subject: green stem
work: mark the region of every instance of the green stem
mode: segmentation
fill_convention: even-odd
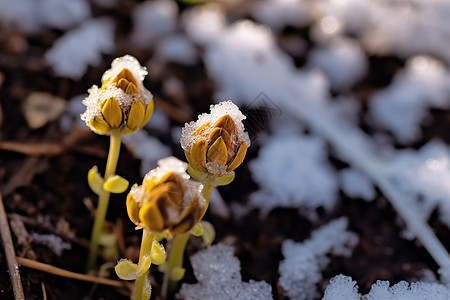
[[[153,234],[145,229],[143,229],[143,235],[141,243],[140,253],[138,265],[142,265],[143,261],[144,255],[148,255],[147,256],[151,255],[151,251],[153,243],[154,238]],[[143,298],[143,293],[148,275],[149,271],[147,270],[146,272],[135,281],[135,286],[133,299],[136,300],[146,300],[144,299]]]
[[[109,192],[103,190],[99,197],[97,209],[91,236],[90,247],[88,257],[87,268],[88,272],[95,270],[99,246],[99,239],[102,232],[104,222],[109,202],[110,194]],[[121,144],[121,132],[113,132],[110,137],[110,146],[107,161],[104,178],[105,180],[111,176],[115,174],[119,156]]]
[[[174,269],[179,268],[183,266],[183,261],[184,253],[190,234],[189,230],[188,232],[181,234],[175,235],[172,241],[168,256],[167,264],[168,264],[164,274],[162,292],[163,299],[167,299],[168,293],[172,293],[175,289],[178,281],[171,279],[171,274]],[[202,194],[206,202],[203,214],[203,216],[208,207],[211,194],[212,190],[214,186],[209,183],[203,183],[204,187],[203,186]]]

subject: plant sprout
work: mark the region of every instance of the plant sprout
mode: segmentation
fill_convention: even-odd
[[[240,111],[237,106],[230,101],[225,101],[211,107],[211,114],[201,114],[197,121],[186,124],[182,131],[181,144],[189,164],[188,173],[203,184],[203,197],[207,201],[201,216],[202,218],[207,209],[212,190],[215,186],[228,185],[234,178],[234,170],[243,162],[250,140],[242,122],[246,118]],[[178,282],[184,276],[183,261],[183,255],[189,236],[189,232],[181,234],[176,234],[172,242],[167,264],[163,266],[164,275],[163,284],[163,295],[167,297],[167,292],[173,290]],[[207,231],[205,244],[209,245],[214,238],[214,229],[210,223],[202,222],[202,230]]]
[[[102,178],[96,165],[88,172],[88,182],[90,187],[99,197],[98,205],[92,231],[87,267],[89,272],[95,269],[100,239],[109,201],[110,193],[123,193],[128,187],[128,181],[115,174],[120,150],[122,134],[130,134],[141,128],[149,119],[153,111],[153,103],[152,94],[143,86],[143,80],[147,74],[147,70],[139,64],[136,58],[126,55],[113,61],[110,69],[105,72],[102,77],[102,85],[99,89],[95,84],[89,91],[89,96],[83,100],[86,110],[80,117],[95,133],[110,136],[110,145],[105,172]]]
[[[190,180],[190,176],[186,173],[187,164],[173,157],[169,157],[158,161],[159,167],[149,172],[144,178],[142,185],[135,184],[127,196],[127,210],[130,220],[137,225],[136,229],[143,229],[143,236],[140,249],[139,262],[136,264],[126,259],[120,260],[115,268],[118,277],[125,280],[136,280],[133,296],[133,300],[148,300],[151,295],[151,288],[148,278],[149,269],[151,264],[160,265],[165,261],[165,249],[157,240],[164,238],[170,239],[174,234],[188,234],[191,230],[195,234],[202,234],[197,225],[201,219],[207,202],[202,195],[202,185],[197,182]]]

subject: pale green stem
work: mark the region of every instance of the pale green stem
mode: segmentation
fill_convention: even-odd
[[[145,256],[150,256],[154,239],[154,235],[149,231],[145,229],[143,229],[143,235],[141,243],[140,253],[138,265],[142,265],[144,257]],[[146,272],[135,281],[135,286],[133,299],[136,300],[143,300],[142,296],[145,287],[145,283],[147,279],[149,271],[147,270]]]
[[[181,234],[175,235],[171,243],[168,256],[167,264],[168,264],[164,274],[162,292],[163,299],[167,299],[167,295],[175,290],[177,285],[177,281],[171,279],[170,275],[174,269],[179,268],[183,266],[183,261],[184,253],[190,234],[189,230],[188,232]],[[211,194],[212,190],[214,186],[209,183],[203,183],[204,187],[203,186],[202,194],[206,202],[203,214],[205,213],[208,207]]]
[[[99,197],[94,223],[91,236],[89,254],[88,253],[87,272],[95,270],[99,246],[99,239],[102,233],[104,221],[105,219],[110,197],[110,193],[104,190],[103,190]],[[121,144],[121,132],[113,132],[110,137],[110,146],[107,161],[104,178],[105,180],[111,176],[115,174],[119,156]]]

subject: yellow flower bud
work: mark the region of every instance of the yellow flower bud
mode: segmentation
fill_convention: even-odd
[[[143,80],[147,74],[147,70],[132,56],[126,55],[114,60],[110,69],[105,72],[102,77],[102,84],[101,89],[94,85],[89,91],[89,96],[83,100],[83,104],[87,107],[86,111],[80,116],[95,133],[110,135],[113,130],[119,131],[123,134],[130,134],[143,127],[150,117],[153,111],[153,103],[152,94],[143,86]]]
[[[202,186],[198,183],[189,180],[189,176],[185,172],[188,166],[175,158],[171,157],[159,161],[159,167],[149,172],[145,177],[141,186],[137,185],[133,186],[127,198],[126,206],[130,220],[138,226],[153,232],[163,232],[168,231],[172,234],[177,234],[186,232],[193,228],[202,218],[206,202],[201,193]]]
[[[214,177],[219,177],[231,172],[241,164],[245,156],[250,141],[241,121],[246,118],[231,101],[227,101],[211,107],[211,114],[202,114],[197,121],[186,124],[183,130],[181,142],[183,148],[187,159],[193,169],[210,174]]]

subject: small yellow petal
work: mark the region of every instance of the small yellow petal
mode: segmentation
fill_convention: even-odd
[[[127,122],[127,127],[131,129],[132,130],[137,130],[141,124],[144,117],[144,107],[141,102],[142,101],[136,100],[135,99],[133,103],[132,103]]]
[[[207,144],[206,146],[206,141],[202,139],[194,143],[190,150],[191,165],[196,169],[201,170],[206,170],[206,150]]]
[[[236,126],[234,121],[232,118],[229,114],[227,114],[223,116],[214,124],[214,127],[222,128],[227,131],[230,135],[234,134],[236,130]]]
[[[141,259],[138,266],[137,274],[142,275],[147,272],[150,267],[152,263],[152,261],[151,257],[147,256],[144,255],[144,256],[141,262]]]
[[[139,205],[132,195],[130,194],[128,194],[126,201],[126,206],[128,215],[130,219],[133,223],[138,224],[140,223],[139,218]]]
[[[139,214],[139,219],[141,220],[142,224],[149,228],[151,231],[155,231],[159,232],[163,230],[164,228],[164,221],[160,211],[158,207],[154,201],[147,203],[140,209]]]
[[[126,79],[122,78],[118,80],[117,84],[117,88],[119,88],[125,91],[126,90],[129,83],[130,82]]]
[[[203,227],[203,239],[205,246],[210,246],[214,240],[216,235],[215,229],[211,223],[207,221],[202,221],[198,224],[201,224]]]
[[[120,125],[122,121],[122,111],[117,100],[112,97],[108,98],[110,99],[107,99],[102,109],[102,114],[106,122],[113,128],[118,128]]]
[[[125,179],[118,175],[113,175],[106,180],[103,185],[103,189],[106,191],[113,193],[122,193],[128,188],[129,182]]]
[[[152,245],[151,252],[152,263],[156,265],[160,265],[165,262],[166,256],[166,252],[163,245],[162,245],[158,242],[155,240],[154,240]]]
[[[139,93],[138,89],[136,85],[130,82],[129,82],[126,88],[125,90],[124,88],[125,93],[130,94],[130,95],[137,94]]]
[[[103,188],[104,180],[103,178],[98,171],[98,170],[97,166],[95,166],[91,168],[88,173],[88,183],[90,188],[98,195],[100,195],[102,192],[103,194]]]
[[[112,83],[118,84],[122,78],[132,83],[137,86],[137,82],[132,73],[129,69],[125,68],[121,70],[112,81]]]
[[[120,279],[125,280],[134,280],[139,277],[138,276],[137,272],[138,268],[137,264],[132,263],[131,261],[127,259],[122,259],[124,260],[119,261],[117,265],[114,267],[117,275]]]
[[[109,132],[112,128],[111,127],[105,120],[98,116],[96,116],[89,120],[89,124],[92,129],[97,132],[101,134],[105,134]]]
[[[154,109],[154,102],[152,99],[149,104],[148,103],[147,107],[145,111],[145,114],[141,125],[139,126],[141,127],[145,125],[147,123],[151,116]]]
[[[235,169],[240,165],[245,157],[247,150],[247,146],[245,142],[242,142],[235,156],[235,157],[228,166],[227,168],[227,172],[233,171]]]
[[[220,137],[212,144],[207,153],[207,158],[208,162],[216,162],[220,164],[221,165],[226,165],[228,158],[228,153],[226,145],[222,137]]]

